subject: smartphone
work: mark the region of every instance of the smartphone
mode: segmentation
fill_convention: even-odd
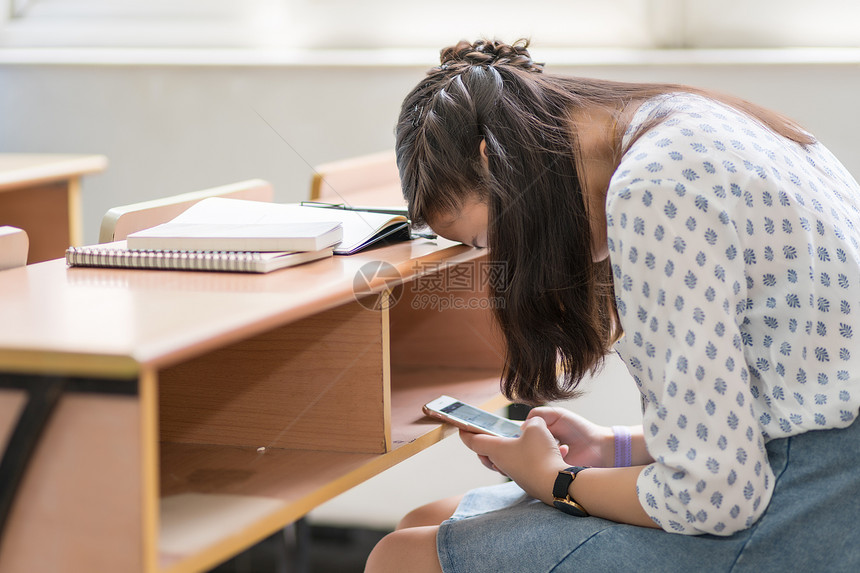
[[[448,396],[444,395],[424,405],[423,410],[426,415],[440,419],[467,431],[478,433],[484,433],[502,437],[514,438],[519,436],[521,432],[520,423],[491,413]]]

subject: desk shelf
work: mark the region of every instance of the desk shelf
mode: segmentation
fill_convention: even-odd
[[[374,301],[351,302],[187,361],[159,372],[161,441],[159,492],[160,499],[159,568],[170,573],[200,570],[211,567],[301,517],[311,509],[446,437],[454,430],[422,415],[422,405],[444,393],[492,409],[503,406],[498,390],[502,354],[487,309],[441,311],[414,302],[427,294],[410,281],[395,291],[398,300],[383,310],[368,310]],[[463,301],[485,296],[474,289],[445,294]],[[247,368],[249,354],[260,362],[253,368]]]
[[[421,405],[442,393],[454,394],[489,409],[496,409],[505,403],[496,391],[498,376],[492,372],[448,369],[428,370],[393,375],[396,389],[392,390],[392,450],[383,454],[268,448],[263,453],[252,447],[198,445],[163,442],[161,446],[161,515],[159,565],[161,570],[171,573],[206,570],[299,518],[312,509],[454,433],[453,427],[436,423],[421,414]],[[442,377],[446,383],[431,383]]]

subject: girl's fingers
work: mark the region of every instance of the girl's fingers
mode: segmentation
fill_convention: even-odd
[[[485,467],[502,475],[506,477],[508,476],[496,467],[488,457],[479,455],[478,457],[481,462]]]
[[[486,456],[491,454],[494,442],[498,440],[505,439],[485,434],[481,434],[460,430],[460,437],[465,445],[477,454]]]

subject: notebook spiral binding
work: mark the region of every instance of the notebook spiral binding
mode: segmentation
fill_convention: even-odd
[[[66,263],[70,266],[103,267],[118,268],[184,270],[249,272],[255,272],[255,263],[261,260],[260,254],[253,252],[180,251],[150,251],[91,247],[69,247],[65,253]]]

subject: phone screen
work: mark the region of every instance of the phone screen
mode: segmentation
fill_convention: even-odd
[[[492,432],[507,437],[519,437],[521,429],[518,424],[504,418],[499,417],[485,411],[460,402],[455,402],[447,406],[443,407],[440,411],[464,421]]]

